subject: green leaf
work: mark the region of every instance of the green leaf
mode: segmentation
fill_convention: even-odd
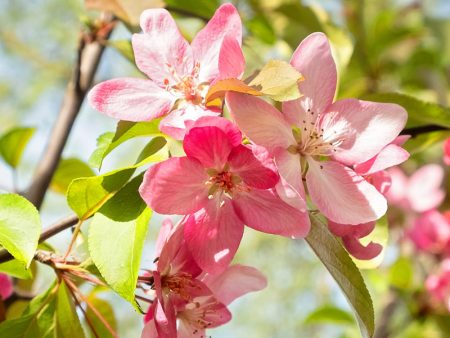
[[[164,0],[169,10],[174,9],[179,9],[183,11],[188,17],[191,12],[191,16],[195,16],[197,15],[204,18],[208,18],[212,17],[214,13],[220,4],[220,0],[197,0],[194,6],[189,2],[185,0]]]
[[[117,323],[113,308],[108,302],[97,297],[96,298],[96,293],[91,293],[88,298],[89,302],[97,311],[108,324],[112,330],[117,331]],[[93,326],[95,330],[99,337],[106,338],[115,338],[108,329],[102,321],[97,315],[91,308],[92,307],[87,307],[86,315]]]
[[[301,96],[298,86],[299,81],[301,81],[303,77],[296,69],[287,62],[276,60],[270,60],[248,85],[256,88],[266,95],[277,101],[285,101],[297,99]]]
[[[35,132],[35,128],[30,128],[18,127],[10,130],[0,137],[0,154],[7,164],[14,168],[16,168],[20,161],[24,150],[29,141]]]
[[[90,165],[95,168],[100,168],[105,157],[113,150],[121,144],[130,139],[141,136],[162,136],[162,135],[158,128],[160,120],[158,119],[150,122],[141,122],[119,121],[117,125],[115,133],[108,132],[100,136],[97,141],[97,148],[91,156],[89,160]]]
[[[438,131],[421,134],[414,137],[410,139],[405,143],[404,148],[412,155],[431,149],[429,148],[434,145],[447,139],[450,135],[450,130],[447,131]]]
[[[402,290],[403,290],[411,286],[413,281],[414,269],[409,258],[403,257],[399,257],[397,261],[391,266],[389,273],[389,283],[394,286]]]
[[[70,337],[75,337],[80,338],[85,337],[85,335],[78,316],[76,310],[75,306],[68,288],[64,281],[62,281],[59,287],[56,304],[56,336],[61,338]]]
[[[354,311],[363,337],[368,338],[373,336],[374,330],[374,315],[373,304],[369,293],[360,272],[346,251],[340,243],[329,231],[327,226],[317,215],[310,214],[311,224],[311,229],[309,234],[306,238],[306,240],[315,253],[322,262],[338,284]]]
[[[431,102],[426,102],[404,94],[394,93],[382,93],[378,94],[373,94],[364,96],[364,99],[378,102],[387,102],[396,103],[404,107],[407,111],[409,116],[406,128],[414,127],[428,124],[437,125],[450,128],[450,109]]]
[[[324,323],[347,324],[353,324],[354,320],[353,316],[348,312],[334,306],[328,305],[329,306],[324,306],[317,309],[309,314],[305,320],[305,324],[316,324]]]
[[[107,42],[108,46],[112,47],[116,50],[124,57],[134,65],[135,65],[135,61],[134,54],[130,40],[113,40]]]
[[[131,167],[111,172],[100,176],[75,179],[69,186],[67,193],[67,200],[68,204],[81,220],[85,220],[90,217],[106,203],[109,199],[113,197],[116,192],[120,190],[134,173],[135,167]]]
[[[15,194],[0,194],[0,244],[18,260],[24,263],[28,267],[32,260],[38,244],[38,240],[41,232],[41,222],[39,214],[34,205],[24,198]]]
[[[82,177],[88,177],[95,176],[95,174],[92,170],[87,164],[80,160],[76,158],[69,158],[61,160],[52,179],[51,188],[55,191],[60,193],[65,194],[71,182],[75,179]]]
[[[253,35],[257,37],[262,41],[268,44],[273,45],[277,41],[275,33],[273,28],[270,22],[265,15],[264,16],[262,13],[255,16],[251,19],[245,21],[246,26]]]
[[[111,288],[135,306],[134,294],[136,286],[142,251],[146,235],[151,212],[141,198],[138,192],[138,188],[142,180],[142,175],[139,175],[130,182],[95,214],[90,225],[88,243],[90,255],[101,274]]]
[[[167,143],[167,140],[163,137],[159,136],[152,139],[144,148],[139,155],[136,161],[136,166],[140,166],[150,162],[159,162],[168,159],[168,152],[162,153],[155,156]]]
[[[353,257],[352,257],[357,267],[361,269],[372,269],[378,267],[383,261],[389,237],[389,229],[387,217],[386,215],[381,218],[377,220],[375,228],[369,235],[359,240],[364,245],[366,245],[372,241],[381,245],[383,248],[379,255],[374,258],[370,260],[359,260]]]
[[[54,337],[54,317],[56,306],[56,300],[55,296],[57,290],[53,284],[50,289],[32,300],[20,318],[8,320],[0,324],[0,337],[17,338],[39,338]]]
[[[16,259],[0,264],[0,271],[16,278],[23,279],[31,279],[33,276],[32,272],[30,268],[26,268],[26,264]]]

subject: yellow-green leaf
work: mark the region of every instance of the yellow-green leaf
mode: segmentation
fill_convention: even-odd
[[[24,150],[29,141],[35,132],[35,128],[28,128],[18,127],[10,130],[0,137],[0,153],[5,162],[11,166],[11,167],[16,168],[20,161]]]
[[[303,76],[292,66],[286,62],[278,60],[272,60],[267,63],[249,84],[249,85],[254,87],[266,95],[277,101],[285,101],[297,99],[302,96],[298,87],[298,83],[303,80]]]

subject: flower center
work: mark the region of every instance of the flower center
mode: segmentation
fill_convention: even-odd
[[[215,169],[208,169],[207,172],[210,177],[205,183],[209,187],[208,196],[211,200],[216,193],[223,193],[231,198],[233,193],[240,191],[249,191],[249,189],[243,182],[241,178],[237,175],[229,171],[229,165],[225,165],[225,166],[221,172]]]
[[[320,114],[316,115],[308,108],[306,117],[301,123],[299,127],[293,127],[292,131],[293,135],[297,142],[298,143],[288,147],[288,151],[295,154],[300,154],[304,156],[323,157],[328,157],[333,155],[337,150],[344,140],[343,133],[338,132],[337,128],[327,128],[327,123],[329,119],[327,115],[325,115],[326,121],[322,120]]]
[[[218,315],[215,309],[219,303],[217,301],[214,297],[210,296],[205,296],[201,297],[198,297],[192,302],[186,305],[185,310],[180,313],[180,317],[181,317],[188,322],[194,327],[198,329],[206,329],[213,325],[213,322],[208,318],[213,318]],[[195,330],[193,333],[194,334],[198,333]]]
[[[184,300],[189,302],[192,299],[190,289],[195,286],[192,276],[188,273],[182,272],[183,273],[178,273],[174,275],[163,276],[161,280],[162,289],[169,293],[174,293],[181,297]]]
[[[205,83],[200,83],[198,78],[200,69],[200,65],[197,61],[191,73],[182,77],[180,77],[173,66],[169,64],[167,64],[168,69],[173,78],[175,79],[176,83],[175,85],[170,85],[169,79],[164,79],[165,89],[178,97],[180,97],[181,103],[188,102],[197,105],[203,105],[204,101],[209,85]]]

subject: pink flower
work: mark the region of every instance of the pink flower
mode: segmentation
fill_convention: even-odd
[[[447,217],[436,210],[429,210],[422,214],[416,218],[412,227],[407,233],[407,234],[419,250],[422,250],[431,253],[437,254],[450,253],[450,223],[448,217]]]
[[[0,273],[0,299],[5,300],[11,296],[13,292],[13,285],[11,277],[8,276],[8,275]]]
[[[409,178],[403,173],[401,169],[395,167],[387,170],[391,177],[392,183],[390,188],[385,195],[390,203],[406,211],[411,210],[420,213],[435,208],[441,204],[445,197],[445,192],[440,187],[442,183],[444,175],[444,171],[441,166],[434,164],[429,164],[420,168]]]
[[[437,274],[429,276],[426,281],[426,287],[427,291],[431,294],[432,298],[436,301],[443,304],[447,309],[450,313],[450,259],[445,259],[441,264],[441,271]]]
[[[183,232],[184,223],[179,222],[175,228],[170,220],[165,220],[162,226],[157,240],[156,249],[157,261],[155,270],[148,272],[152,279],[151,285],[155,295],[154,301],[145,318],[145,321],[153,321],[153,325],[160,337],[176,337],[176,313],[175,302],[191,302],[193,293],[199,290],[207,290],[206,286],[195,278],[200,275],[202,271],[195,262],[185,244]]]
[[[444,162],[446,165],[450,165],[450,138],[448,138],[444,143]]]
[[[137,66],[150,79],[120,78],[103,82],[94,87],[89,94],[91,105],[100,112],[118,119],[133,121],[147,121],[166,116],[160,123],[161,130],[177,139],[183,139],[186,122],[197,120],[200,116],[218,115],[217,111],[206,108],[204,100],[210,84],[219,79],[241,77],[245,64],[241,48],[242,30],[240,16],[232,4],[224,4],[218,9],[213,17],[203,29],[199,32],[190,45],[180,33],[173,19],[165,9],[150,9],[143,12],[140,21],[143,34],[133,34],[132,43]]]
[[[217,117],[202,117],[187,132],[183,145],[187,156],[168,159],[149,168],[140,189],[141,196],[152,209],[161,214],[170,214],[189,215],[186,221],[184,232],[186,243],[198,265],[207,272],[217,272],[227,267],[238,247],[243,234],[244,224],[262,232],[292,237],[301,237],[307,234],[309,227],[307,215],[283,202],[273,189],[279,179],[263,149],[256,147],[251,148],[241,144],[242,135],[235,125],[225,119]]]
[[[233,300],[249,292],[261,290],[266,287],[267,282],[264,276],[257,270],[253,268],[239,265],[230,266],[219,275],[213,275],[206,273],[199,275],[199,269],[192,260],[183,238],[183,231],[184,223],[180,222],[174,229],[170,221],[165,221],[158,237],[157,250],[160,254],[156,271],[153,271],[153,288],[155,292],[155,298],[145,317],[146,324],[142,334],[142,338],[205,337],[205,330],[219,326],[231,320],[231,314],[227,307]],[[177,318],[180,323],[177,328]]]
[[[250,140],[256,144],[266,147],[273,155],[281,177],[277,190],[281,197],[287,202],[301,210],[306,210],[305,195],[303,184],[304,178],[311,199],[321,212],[329,219],[337,223],[348,224],[360,224],[373,221],[385,214],[387,207],[386,200],[379,191],[351,168],[374,158],[384,147],[393,142],[405,125],[407,113],[401,106],[394,104],[369,102],[352,99],[345,99],[333,103],[337,82],[336,68],[326,36],[321,33],[313,33],[299,45],[290,62],[306,79],[298,85],[303,95],[300,99],[283,103],[283,114],[263,100],[243,94],[227,93],[226,102],[237,124]]]

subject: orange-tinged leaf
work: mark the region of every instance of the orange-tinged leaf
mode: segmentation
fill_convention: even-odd
[[[210,87],[206,96],[206,106],[216,105],[217,103],[216,99],[220,99],[224,97],[226,92],[230,91],[248,94],[256,96],[260,96],[264,94],[260,92],[260,91],[248,85],[242,81],[234,78],[230,79],[220,80]]]

